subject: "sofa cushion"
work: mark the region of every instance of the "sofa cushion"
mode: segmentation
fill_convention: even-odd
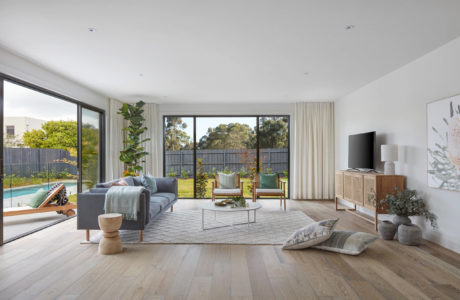
[[[157,192],[157,190],[156,182],[155,178],[148,174],[149,175],[142,175],[141,180],[142,185],[148,189],[152,195],[153,194]]]
[[[137,177],[132,177],[133,179],[134,185],[137,186],[142,186],[142,180],[141,176],[135,176]]]
[[[151,194],[154,196],[163,197],[168,199],[169,203],[170,203],[176,199],[176,198],[175,194],[166,192],[159,192],[161,193],[157,193]]]
[[[133,177],[129,176],[127,177],[123,177],[122,180],[123,178],[125,182],[130,186],[135,186]]]
[[[91,188],[90,191],[90,193],[105,193],[110,189],[108,188]]]
[[[150,197],[152,198],[151,199],[150,203],[156,203],[160,204],[162,210],[166,208],[169,204],[170,202],[168,198],[162,196],[158,196],[154,195]]]
[[[234,189],[236,186],[236,175],[234,172],[230,174],[226,174],[224,173],[218,172],[219,178],[219,188],[222,189]]]
[[[160,203],[152,201],[150,201],[149,220],[151,220],[161,211],[161,207]]]
[[[278,188],[277,177],[278,179],[277,174],[259,174],[260,184],[260,188],[263,189],[276,189]]]
[[[260,188],[256,189],[256,193],[263,193],[278,194],[282,195],[283,193],[284,192],[280,189],[258,189]]]
[[[216,188],[218,189],[214,189],[214,194],[217,195],[227,195],[240,194],[241,192],[241,190],[237,188],[231,189],[224,189]]]

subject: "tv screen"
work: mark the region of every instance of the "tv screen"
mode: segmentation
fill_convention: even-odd
[[[349,137],[348,160],[348,167],[354,169],[374,169],[375,151],[376,136],[376,132],[369,132],[365,133],[351,135]]]

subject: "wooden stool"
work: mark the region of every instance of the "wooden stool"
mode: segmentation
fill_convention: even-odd
[[[103,236],[99,243],[99,254],[114,254],[122,252],[123,246],[118,231],[121,226],[122,222],[122,215],[117,213],[113,213],[109,214],[103,214],[98,216],[98,221],[100,229],[103,231]]]

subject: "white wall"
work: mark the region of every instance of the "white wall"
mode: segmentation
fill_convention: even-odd
[[[108,106],[108,99],[106,97],[62,76],[14,54],[4,49],[0,48],[0,72],[5,74],[53,91],[63,95],[99,108],[106,110]]]
[[[336,169],[347,169],[347,157],[348,135],[368,131],[377,131],[377,145],[387,143],[399,145],[400,159],[396,164],[396,173],[406,175],[408,187],[419,191],[423,196],[429,207],[438,217],[439,231],[434,231],[418,217],[412,219],[423,228],[425,238],[458,252],[460,251],[460,192],[448,191],[435,189],[427,187],[427,155],[426,106],[428,102],[460,93],[460,37],[436,50],[397,70],[338,100],[335,107],[336,135]],[[382,169],[382,164],[378,163],[378,168]],[[379,150],[376,157],[380,157]]]

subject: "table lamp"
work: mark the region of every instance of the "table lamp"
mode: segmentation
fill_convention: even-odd
[[[394,161],[398,161],[398,146],[394,144],[389,144],[387,145],[381,145],[381,161],[385,162],[384,167],[384,174],[387,175],[395,175],[395,166]]]

